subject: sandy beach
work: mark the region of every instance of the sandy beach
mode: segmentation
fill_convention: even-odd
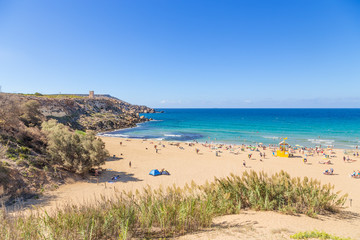
[[[337,191],[349,194],[349,199],[345,205],[344,213],[331,216],[321,216],[317,219],[304,216],[291,216],[273,212],[263,212],[245,211],[238,215],[233,215],[216,218],[214,222],[214,228],[197,233],[180,237],[179,239],[287,239],[290,235],[299,231],[322,230],[332,234],[360,239],[360,179],[351,178],[350,174],[355,170],[360,169],[360,157],[349,156],[356,162],[343,162],[343,150],[332,150],[336,153],[330,158],[333,165],[319,164],[318,161],[325,161],[321,155],[307,156],[308,163],[303,162],[304,155],[297,152],[293,158],[282,158],[273,156],[271,149],[257,151],[241,150],[241,146],[223,146],[217,149],[198,143],[177,143],[149,140],[102,137],[111,156],[103,167],[106,171],[100,176],[98,181],[95,177],[85,181],[68,182],[57,190],[46,194],[44,198],[48,200],[42,202],[41,207],[49,210],[55,206],[59,207],[65,203],[73,203],[77,204],[90,203],[101,196],[109,198],[118,191],[131,191],[140,190],[148,185],[153,188],[164,187],[174,184],[181,187],[193,181],[198,184],[202,184],[215,178],[225,177],[232,173],[239,175],[248,170],[262,171],[271,174],[284,170],[294,177],[306,177],[319,179],[323,184],[332,183]],[[164,169],[170,172],[170,176],[152,176],[148,173],[153,169]],[[323,171],[330,168],[334,168],[334,175],[324,175]],[[118,180],[110,180],[115,176],[119,176]],[[260,152],[266,154],[265,158],[260,156]],[[242,166],[245,159],[246,167]],[[199,148],[199,154],[195,150]],[[252,154],[250,159],[248,154]]]

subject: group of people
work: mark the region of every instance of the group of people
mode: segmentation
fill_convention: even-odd
[[[355,171],[355,169],[351,175],[352,178],[360,178],[360,170]]]
[[[332,168],[328,169],[327,169],[322,173],[325,175],[333,175],[334,171],[334,169]]]

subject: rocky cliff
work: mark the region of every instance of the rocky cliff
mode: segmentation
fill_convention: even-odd
[[[35,100],[40,103],[40,110],[43,115],[48,118],[55,118],[60,122],[70,126],[74,129],[84,130],[107,131],[124,128],[133,127],[138,123],[150,120],[138,115],[141,113],[153,113],[156,111],[145,106],[133,105],[113,97],[101,95],[94,98],[89,98],[84,96],[72,95],[45,95],[41,96],[27,95],[19,95],[22,101]]]

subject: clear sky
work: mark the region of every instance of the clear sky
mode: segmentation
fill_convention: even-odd
[[[100,93],[107,93],[129,102],[154,107],[360,107],[360,0],[261,0],[115,0],[22,0],[8,1],[0,0],[0,83],[3,92],[42,93],[86,93],[90,90]]]

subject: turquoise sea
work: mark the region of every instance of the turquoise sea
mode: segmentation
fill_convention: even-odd
[[[255,143],[272,144],[277,144],[284,137],[288,137],[288,142],[293,145],[297,144],[309,147],[320,146],[333,146],[336,148],[354,148],[360,144],[360,109],[155,109],[158,111],[164,111],[164,113],[144,114],[146,117],[154,119],[154,121],[139,124],[137,128],[125,129],[103,134],[107,136],[131,138],[139,138],[163,140],[176,141],[189,141],[196,140],[200,142],[234,143],[257,144]]]

